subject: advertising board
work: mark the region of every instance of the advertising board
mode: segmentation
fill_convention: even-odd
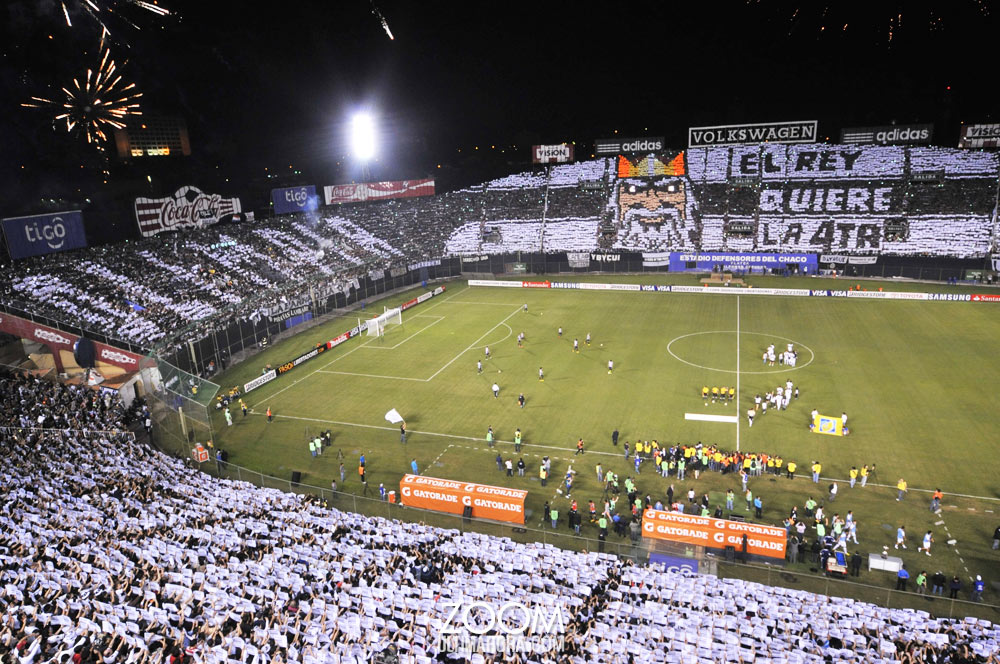
[[[524,502],[528,492],[523,490],[407,474],[400,480],[400,490],[401,502],[404,506],[456,514],[462,514],[466,507],[471,507],[471,517],[520,524],[525,522]]]
[[[275,214],[290,214],[308,211],[315,211],[318,207],[319,201],[314,185],[272,189],[272,202]]]
[[[324,198],[327,205],[363,202],[370,201],[435,195],[435,183],[433,179],[418,179],[412,180],[345,184],[328,186],[324,186]]]
[[[87,246],[82,214],[80,210],[17,217],[3,218],[2,223],[3,231],[11,258],[18,259],[81,248]]]
[[[660,510],[647,509],[643,514],[642,525],[643,537],[721,549],[731,546],[741,550],[743,537],[747,536],[747,552],[754,555],[784,559],[787,536],[784,528],[708,517],[704,517]]]
[[[689,128],[688,147],[726,146],[730,145],[756,143],[815,143],[817,139],[817,120],[811,121],[792,121],[768,123],[728,125]]]
[[[183,186],[171,196],[157,199],[142,197],[135,199],[134,207],[137,223],[143,237],[151,237],[163,232],[205,227],[242,212],[240,198],[224,198],[218,194],[207,194],[192,186]]]

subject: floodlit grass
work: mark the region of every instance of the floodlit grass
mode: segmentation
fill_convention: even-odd
[[[1000,556],[989,550],[993,531],[999,524],[996,377],[1000,368],[1000,304],[761,296],[737,288],[727,295],[475,288],[454,281],[446,293],[404,313],[402,327],[390,327],[383,339],[352,339],[246,396],[254,412],[245,418],[235,409],[235,427],[216,417],[217,444],[230,452],[230,462],[282,477],[300,470],[303,482],[327,488],[343,460],[347,480],[340,489],[360,494],[356,462],[363,451],[368,457],[369,486],[394,488],[415,458],[422,474],[529,489],[527,526],[537,527],[543,502],[553,500],[565,517],[569,501],[555,491],[570,466],[577,473],[573,493],[585,517],[588,498],[602,505],[594,465],[637,479],[640,494],[663,500],[667,486],[709,494],[714,509],[729,487],[738,492],[736,513],[745,515],[737,476],[708,473],[681,482],[653,475],[650,462],[636,470],[609,438],[617,427],[621,442],[656,439],[663,445],[697,442],[779,455],[800,465],[796,480],[766,476],[751,480],[750,488],[764,499],[764,522],[779,525],[792,506],[825,498],[830,478],[813,485],[807,474],[813,459],[823,463],[823,477],[838,479],[841,493],[826,514],[853,512],[859,521],[859,551],[873,552],[894,544],[896,527],[902,523],[911,537],[903,557],[914,578],[919,571],[995,576]],[[356,324],[356,316],[346,316],[283,342],[226,373],[220,385],[241,384],[259,373],[264,363],[279,364]],[[759,416],[751,430],[744,414],[755,396],[788,380],[792,379],[802,395],[785,411]],[[842,438],[811,434],[807,427],[811,409],[834,416],[847,411],[852,435]],[[695,284],[695,277],[669,275],[560,277],[553,280]],[[797,369],[763,366],[760,354],[770,342],[781,348],[790,340],[800,353]],[[847,288],[847,281],[753,278],[757,287]],[[700,387],[738,383],[738,404],[704,404]],[[879,474],[865,489],[847,487],[848,468],[875,463]],[[307,437],[327,428],[333,431],[333,447],[315,459],[308,452]],[[498,450],[505,457],[525,459],[527,476],[507,478],[494,461]],[[930,285],[865,282],[868,289],[976,292]],[[740,414],[739,424],[685,420],[685,413]],[[382,418],[393,407],[405,416],[410,434],[404,447],[397,428]],[[548,486],[541,488],[537,469],[543,455],[552,458],[553,472]],[[930,491],[939,486],[946,494],[941,516],[929,512]],[[925,531],[932,530],[936,541],[930,559],[916,550]],[[868,584],[893,585],[887,573],[862,573]],[[903,476],[912,490],[898,503],[892,487]],[[517,456],[511,441],[518,426],[524,434],[525,449]],[[487,449],[484,438],[490,425],[500,441],[497,451]],[[369,308],[368,315],[413,296],[412,292]],[[584,456],[573,455],[577,438],[587,443]],[[262,414],[270,406],[277,417],[269,425]],[[502,388],[499,400],[489,390],[494,381]],[[523,350],[515,342],[519,331],[527,336]],[[581,353],[572,352],[573,338],[580,339]],[[522,391],[527,401],[523,411],[516,402]],[[615,373],[607,375],[607,360],[614,359]],[[585,535],[597,535],[585,521]],[[486,344],[494,357],[483,359]]]

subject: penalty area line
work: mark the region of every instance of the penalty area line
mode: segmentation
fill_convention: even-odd
[[[738,423],[738,417],[734,415],[718,415],[694,413],[685,413],[685,420],[705,421],[709,422],[732,423]]]

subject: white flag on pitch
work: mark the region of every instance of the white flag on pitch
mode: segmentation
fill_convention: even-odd
[[[389,422],[393,424],[403,422],[404,419],[396,409],[392,409],[385,414],[385,419]]]

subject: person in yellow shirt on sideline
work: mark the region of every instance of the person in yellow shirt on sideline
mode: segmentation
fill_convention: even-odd
[[[819,482],[820,474],[822,466],[818,461],[814,461],[813,465],[811,466],[812,476],[812,480],[815,484]]]
[[[709,394],[710,392],[709,387],[705,386],[704,385],[701,391],[702,397],[706,405],[708,404]]]
[[[712,399],[713,403],[718,400],[719,396],[719,388],[717,387],[712,387]]]
[[[789,461],[786,465],[787,479],[794,479],[795,472],[798,465],[793,461]]]
[[[782,471],[782,467],[784,463],[782,457],[778,456],[775,460],[775,475],[780,476]]]
[[[869,468],[866,463],[859,472],[861,482],[861,486],[863,489],[866,485],[869,475]]]
[[[856,467],[852,466],[849,472],[850,488],[854,488],[858,477],[858,471]]]
[[[898,481],[896,486],[897,490],[897,496],[896,500],[901,501],[906,493],[907,491],[907,485],[906,481],[902,477]]]
[[[730,387],[728,391],[728,398],[730,401],[734,400],[735,396],[735,388],[731,387]]]

